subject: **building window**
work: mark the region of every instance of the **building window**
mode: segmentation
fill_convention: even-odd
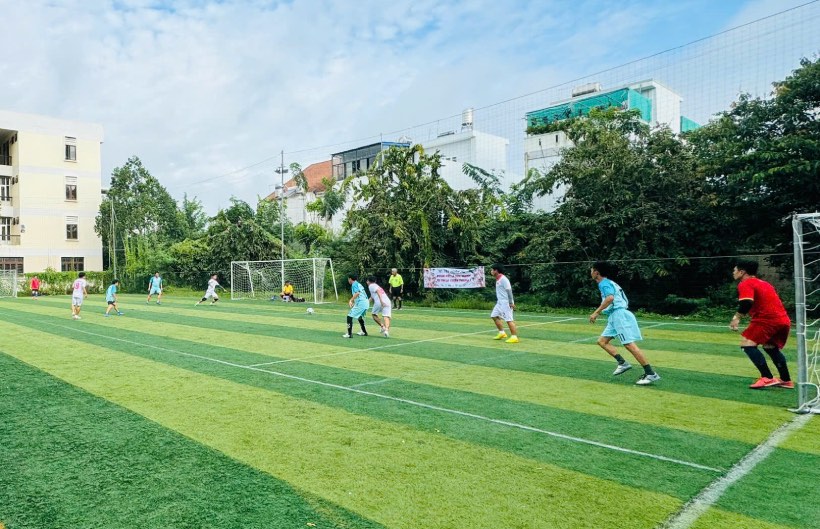
[[[78,240],[78,216],[66,216],[66,240]]]
[[[61,271],[65,272],[76,271],[84,271],[84,257],[61,257]]]
[[[11,240],[11,233],[12,217],[0,217],[0,241],[7,242]]]
[[[66,200],[73,201],[77,201],[77,177],[65,176],[65,196]]]
[[[355,160],[351,162],[351,164],[352,172],[356,172],[361,170],[361,160]]]
[[[18,274],[22,274],[24,269],[23,267],[24,259],[23,257],[0,257],[0,270],[16,270]]]
[[[77,157],[76,146],[76,138],[72,137],[65,137],[65,160],[70,161],[76,161]]]
[[[10,192],[11,190],[11,178],[7,176],[0,176],[0,200],[5,201],[11,201],[11,196]]]

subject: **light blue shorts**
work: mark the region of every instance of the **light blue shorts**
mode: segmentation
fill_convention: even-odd
[[[357,319],[363,316],[369,308],[369,304],[367,305],[354,304],[354,306],[349,310],[348,316]]]
[[[149,293],[149,295],[160,294],[161,292],[161,290],[157,288],[152,288]]]
[[[608,315],[607,325],[601,335],[604,337],[617,337],[623,346],[643,339],[635,317],[633,313],[625,309],[617,309]]]

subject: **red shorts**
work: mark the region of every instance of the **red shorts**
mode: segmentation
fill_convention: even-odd
[[[790,322],[762,322],[752,320],[742,334],[743,337],[760,345],[772,344],[781,349],[784,348],[790,333]]]

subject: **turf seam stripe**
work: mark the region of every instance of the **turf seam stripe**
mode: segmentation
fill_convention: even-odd
[[[230,367],[264,373],[292,380],[397,402],[431,410],[475,419],[495,424],[546,435],[552,437],[618,452],[647,458],[711,472],[722,472],[723,469],[708,466],[655,454],[559,433],[522,424],[455,409],[443,407],[403,398],[363,390],[346,386],[316,380],[262,368],[234,363],[197,354],[184,352],[116,337],[108,336],[67,326],[55,325],[57,327],[76,332],[163,351],[175,354],[199,359],[216,363]]]
[[[763,461],[783,442],[793,433],[803,427],[812,418],[810,414],[798,415],[780,426],[764,441],[747,454],[723,475],[711,483],[659,526],[658,529],[688,529],[711,507],[721,498],[728,488],[750,473],[755,467]]]
[[[376,350],[380,350],[428,342],[439,341],[455,338],[474,335],[483,334],[491,332],[498,332],[494,329],[492,330],[485,330],[467,333],[462,333],[421,340],[411,341],[389,344],[367,348],[357,349],[351,349],[331,353],[327,353],[305,357],[286,359],[248,365],[247,367],[259,367],[285,363],[309,361],[314,359],[330,357]],[[560,323],[579,319],[581,318],[567,318],[565,319],[521,325],[517,327],[525,327],[540,326],[555,323]]]

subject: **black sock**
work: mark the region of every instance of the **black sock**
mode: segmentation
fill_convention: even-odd
[[[644,370],[646,375],[651,375],[655,374],[650,364],[645,364],[647,365],[642,366]]]
[[[365,326],[365,322],[363,318],[359,316],[358,320],[362,331],[365,335],[367,335],[367,331]]]
[[[352,327],[353,319],[351,316],[347,316],[347,334],[350,335],[352,334]]]
[[[623,365],[626,362],[624,358],[620,354],[616,354],[614,357],[619,365]]]
[[[780,349],[776,347],[772,349],[766,349],[764,346],[764,349],[770,357],[779,373],[781,381],[790,381],[790,374],[786,362],[786,358]]]
[[[747,355],[752,362],[758,369],[762,377],[769,378],[773,378],[773,376],[762,353],[757,346],[746,346],[741,348]]]

